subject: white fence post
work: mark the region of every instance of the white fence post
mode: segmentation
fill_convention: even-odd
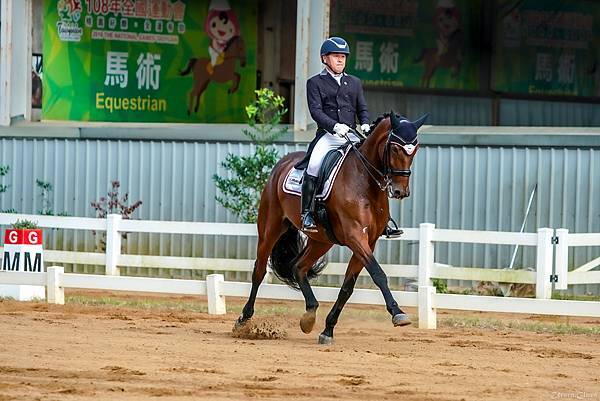
[[[226,308],[225,297],[222,293],[222,284],[224,281],[224,276],[221,274],[211,274],[206,277],[207,294],[208,304],[208,313],[211,314],[218,314],[216,315],[226,314]]]
[[[107,216],[106,239],[106,260],[105,275],[119,275],[119,271],[117,265],[121,250],[121,235],[119,231],[119,226],[123,216],[116,214],[110,214]]]
[[[432,241],[435,225],[430,223],[421,223],[419,227],[419,249],[418,272],[418,286],[432,286],[431,277],[431,272],[434,262],[434,245]]]
[[[434,300],[436,292],[436,288],[433,286],[419,286],[418,291],[418,319],[419,317],[418,325],[420,329],[437,329],[437,316],[434,304]]]
[[[436,310],[434,306],[435,288],[432,284],[431,277],[431,271],[434,264],[434,253],[433,234],[435,225],[430,223],[421,223],[419,231],[419,250],[418,273],[418,308],[419,328],[424,329],[436,329]]]
[[[536,298],[541,299],[550,299],[552,294],[552,284],[550,281],[550,277],[552,273],[553,257],[553,246],[552,242],[553,230],[549,228],[538,228],[537,247],[536,270]]]
[[[561,229],[556,229],[556,235],[558,242],[556,249],[555,262],[555,273],[558,277],[558,280],[555,285],[555,289],[560,290],[566,290],[568,286],[568,229]]]
[[[64,266],[52,266],[47,268],[47,302],[50,303],[64,305],[64,293],[63,282]]]

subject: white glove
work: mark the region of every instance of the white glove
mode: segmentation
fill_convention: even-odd
[[[367,133],[370,131],[370,125],[365,123],[366,124],[362,124],[361,127],[362,132]]]
[[[336,123],[333,128],[334,132],[338,137],[343,138],[349,132],[350,128],[350,127],[345,124],[341,123]]]

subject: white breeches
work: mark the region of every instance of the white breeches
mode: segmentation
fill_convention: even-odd
[[[346,138],[342,138],[330,133],[326,133],[317,142],[312,152],[306,172],[313,177],[318,177],[320,167],[326,154],[331,150],[336,149],[347,142]],[[350,132],[347,135],[350,140],[355,144],[361,140],[354,134]]]

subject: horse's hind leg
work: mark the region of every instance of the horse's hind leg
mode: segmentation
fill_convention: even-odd
[[[189,99],[187,115],[190,116],[193,108],[195,95],[193,90],[192,90],[189,95]]]
[[[343,284],[341,288],[336,301],[326,319],[326,326],[323,332],[319,336],[319,344],[331,344],[333,341],[333,331],[341,312],[352,293],[358,276],[363,267],[358,258],[353,255],[347,268]]]
[[[284,223],[281,210],[278,214],[278,210],[266,202],[261,204],[258,221],[258,230],[259,236],[257,248],[257,257],[255,261],[252,277],[252,286],[249,298],[242,311],[242,315],[237,319],[236,326],[240,325],[244,323],[254,315],[254,306],[258,289],[266,273],[267,262],[274,245],[282,234],[287,230],[287,223]]]
[[[196,98],[195,96],[195,101],[194,112],[197,113],[199,108],[200,100],[200,98],[202,94],[206,89],[208,85],[209,82],[208,79],[196,86],[195,92]]]
[[[315,264],[332,246],[332,244],[319,242],[309,238],[304,250],[296,264],[297,268],[297,281],[306,303],[306,311],[303,315],[300,321],[301,330],[307,334],[311,332],[314,326],[316,316],[316,312],[319,305],[308,280],[308,273]]]

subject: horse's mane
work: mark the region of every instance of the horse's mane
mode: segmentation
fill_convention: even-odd
[[[377,117],[375,121],[373,121],[371,125],[374,127],[376,127],[382,120],[390,117],[391,113],[392,112],[387,112],[385,113],[384,113],[378,117]],[[395,113],[396,117],[397,117],[400,119],[405,119],[407,118],[399,114]]]

